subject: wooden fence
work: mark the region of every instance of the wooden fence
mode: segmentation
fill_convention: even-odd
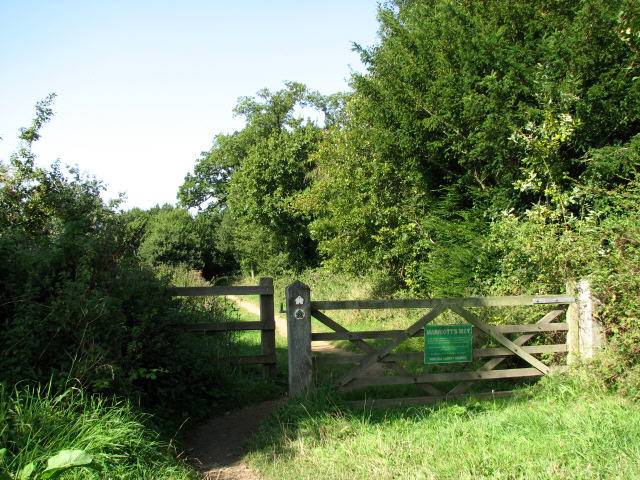
[[[570,355],[578,355],[583,349],[582,340],[576,341],[587,322],[594,319],[579,319],[588,308],[578,307],[574,288],[564,295],[551,295],[381,300],[325,301],[311,301],[310,288],[298,281],[286,288],[289,353],[289,390],[291,396],[301,395],[310,387],[313,367],[322,364],[356,364],[353,368],[342,374],[334,383],[342,391],[365,387],[399,385],[418,385],[428,396],[409,398],[368,400],[367,405],[384,406],[428,403],[462,396],[476,381],[532,377],[546,375],[563,367],[547,365],[533,355],[546,354],[561,354],[571,350]],[[395,348],[410,338],[424,336],[424,327],[447,310],[452,311],[472,327],[474,337],[481,335],[497,346],[484,346],[472,350],[473,359],[492,358],[471,370],[463,371],[414,374],[401,362],[421,362],[424,352],[392,353]],[[328,316],[325,311],[354,309],[430,309],[421,318],[403,330],[361,331],[349,331]],[[514,325],[488,325],[467,308],[553,305],[553,310],[549,311],[536,322]],[[347,340],[360,350],[361,354],[312,357],[311,342],[320,340]],[[551,345],[524,345],[541,332],[568,332],[568,339]],[[312,333],[311,328],[311,316],[334,331],[328,333]],[[496,369],[506,358],[521,358],[526,366]],[[390,374],[380,376],[364,375],[377,362]],[[511,391],[474,393],[476,397],[491,396],[496,397],[508,395]],[[375,347],[365,339],[389,339],[384,347]],[[443,390],[441,385],[454,383],[454,387]],[[557,322],[566,316],[568,321]]]
[[[202,323],[179,325],[180,328],[195,332],[205,332],[261,330],[261,355],[244,355],[227,358],[229,362],[236,365],[251,364],[263,364],[263,374],[265,378],[276,378],[276,354],[274,308],[274,291],[272,278],[261,278],[258,286],[223,286],[201,287],[171,287],[171,293],[175,296],[193,296],[260,295],[260,320],[251,322],[226,322]]]

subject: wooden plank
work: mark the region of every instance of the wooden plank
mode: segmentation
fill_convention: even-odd
[[[238,356],[229,357],[228,362],[234,365],[257,364],[269,364],[272,360],[271,356],[267,355],[244,355]]]
[[[419,308],[433,308],[437,306],[448,307],[456,306],[463,307],[484,307],[513,306],[534,305],[534,300],[541,301],[552,301],[558,304],[569,304],[575,302],[575,297],[564,295],[524,295],[520,296],[498,296],[419,299],[360,300],[332,301],[312,301],[312,310],[342,310],[365,309],[396,309]]]
[[[214,296],[237,295],[252,295],[273,294],[273,287],[263,286],[213,286],[209,287],[172,287],[168,289],[172,296]]]
[[[454,372],[438,373],[408,376],[359,377],[351,381],[343,391],[372,386],[381,386],[400,385],[417,384],[426,382],[430,383],[443,382],[455,382],[469,380],[490,380],[510,378],[519,378],[540,376],[544,375],[536,368],[531,367],[524,368],[484,371]]]
[[[545,374],[549,374],[549,368],[537,359],[523,350],[520,346],[516,344],[507,338],[492,326],[485,324],[474,314],[458,306],[454,306],[450,308],[463,317],[470,323],[484,332],[492,338],[513,352],[521,358]]]
[[[352,408],[366,408],[389,407],[398,407],[418,405],[424,405],[431,404],[443,401],[449,401],[470,398],[486,399],[495,398],[506,398],[517,392],[513,391],[492,391],[472,394],[448,395],[421,397],[415,397],[388,399],[371,399],[346,402],[346,405]]]
[[[321,312],[316,310],[312,310],[312,316],[336,332],[348,333],[348,330]],[[362,340],[356,339],[348,339],[356,346],[366,353],[374,353],[375,348]],[[388,362],[384,366],[395,371],[401,375],[407,375],[410,373],[403,367],[393,362]],[[436,386],[425,384],[420,387],[431,395],[441,395],[442,393]],[[312,341],[313,339],[313,334],[312,335]]]
[[[331,333],[338,333],[345,334],[345,339],[349,340],[355,345],[367,353],[374,352],[375,348],[360,339],[354,338],[348,338],[350,333],[347,329],[333,320],[323,313],[319,311],[312,309],[311,314],[318,320],[325,325],[335,331]],[[312,340],[314,340],[314,335],[318,335],[312,333]]]
[[[556,310],[549,312],[535,324],[539,325],[548,324],[564,313],[564,310]],[[472,386],[476,382],[470,381],[472,382],[465,382],[461,383],[448,392],[448,395],[455,395],[460,394]],[[493,369],[505,360],[505,356],[501,358],[495,358],[485,363],[479,370],[491,370]],[[535,336],[533,334],[529,334],[527,335],[523,335],[514,340],[514,343],[521,346]]]
[[[389,330],[385,331],[360,331],[352,332],[348,331],[332,332],[316,332],[312,333],[312,341],[341,340],[346,340],[355,341],[367,339],[383,339],[394,338],[401,334],[403,330]],[[422,333],[418,332],[412,336],[421,337]]]
[[[553,344],[551,345],[547,345],[525,346],[521,348],[526,352],[530,354],[553,353],[562,353],[567,352],[567,344]],[[507,348],[485,348],[483,349],[474,349],[473,354],[474,358],[478,358],[499,356],[503,357],[516,355]]]
[[[493,326],[499,333],[520,333],[541,332],[564,331],[568,331],[569,327],[568,323],[552,323],[548,324],[536,324],[514,325],[497,325]]]
[[[370,354],[358,364],[358,366],[348,372],[338,379],[336,384],[341,387],[345,385],[364,372],[375,363],[383,358],[390,353],[393,349],[406,340],[447,309],[441,306],[437,306],[422,317],[416,322],[405,330],[381,349]],[[432,383],[430,382],[421,382],[424,383]]]
[[[349,364],[358,363],[367,356],[361,354],[345,355],[332,354],[327,356],[320,356],[314,357],[314,363],[319,364]],[[524,351],[531,354],[550,353],[562,353],[567,352],[567,344],[554,344],[552,345],[546,345],[528,346],[522,347]],[[485,348],[473,349],[473,358],[480,358],[501,356],[500,357],[514,356],[515,354],[505,347],[498,348]],[[403,361],[416,362],[421,362],[424,358],[424,352],[405,352],[407,353],[390,354],[381,360],[382,363]]]
[[[255,330],[261,330],[263,326],[262,322],[254,321],[256,322],[230,322],[208,323],[185,324],[175,325],[175,327],[182,328],[188,331],[208,332],[217,331],[232,331]]]
[[[312,341],[331,340],[352,340],[377,339],[394,338],[402,332],[402,330],[387,330],[383,331],[357,331],[353,332],[349,331],[333,332],[316,332],[312,333]],[[553,323],[549,324],[503,325],[494,325],[495,330],[501,333],[524,333],[533,332],[538,333],[542,332],[567,331],[569,327],[567,323]],[[412,335],[414,337],[422,337],[424,333],[420,330]],[[480,334],[474,328],[474,335]]]
[[[267,362],[263,362],[263,378],[272,379],[276,377],[276,352],[275,329],[274,307],[273,282],[273,278],[260,278],[259,285],[271,289],[271,293],[263,294],[260,295],[260,320],[264,327],[261,331],[261,352],[263,356],[267,356],[270,360]]]

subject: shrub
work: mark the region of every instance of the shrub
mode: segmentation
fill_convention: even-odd
[[[218,405],[217,399],[226,399],[224,374],[216,365],[215,358],[224,354],[226,336],[194,341],[194,336],[173,328],[174,324],[197,321],[218,321],[225,313],[214,302],[189,311],[178,299],[172,299],[167,289],[169,279],[158,279],[152,270],[137,259],[126,224],[115,204],[106,205],[100,198],[101,183],[84,178],[72,170],[66,176],[57,164],[46,170],[35,165],[30,143],[39,136],[37,131],[50,115],[50,99],[38,105],[38,117],[32,128],[23,131],[21,147],[8,163],[0,165],[0,299],[0,381],[10,385],[23,380],[45,383],[51,380],[55,388],[63,388],[71,378],[90,391],[126,396],[166,418],[179,421],[195,410],[204,414]]]

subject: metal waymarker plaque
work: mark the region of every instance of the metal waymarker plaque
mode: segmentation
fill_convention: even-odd
[[[425,344],[424,359],[425,364],[470,362],[472,359],[472,325],[451,325],[429,326],[424,327]]]

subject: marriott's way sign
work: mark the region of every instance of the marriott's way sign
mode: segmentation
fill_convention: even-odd
[[[424,326],[424,333],[425,341],[424,364],[469,362],[472,360],[472,325],[454,325]]]

